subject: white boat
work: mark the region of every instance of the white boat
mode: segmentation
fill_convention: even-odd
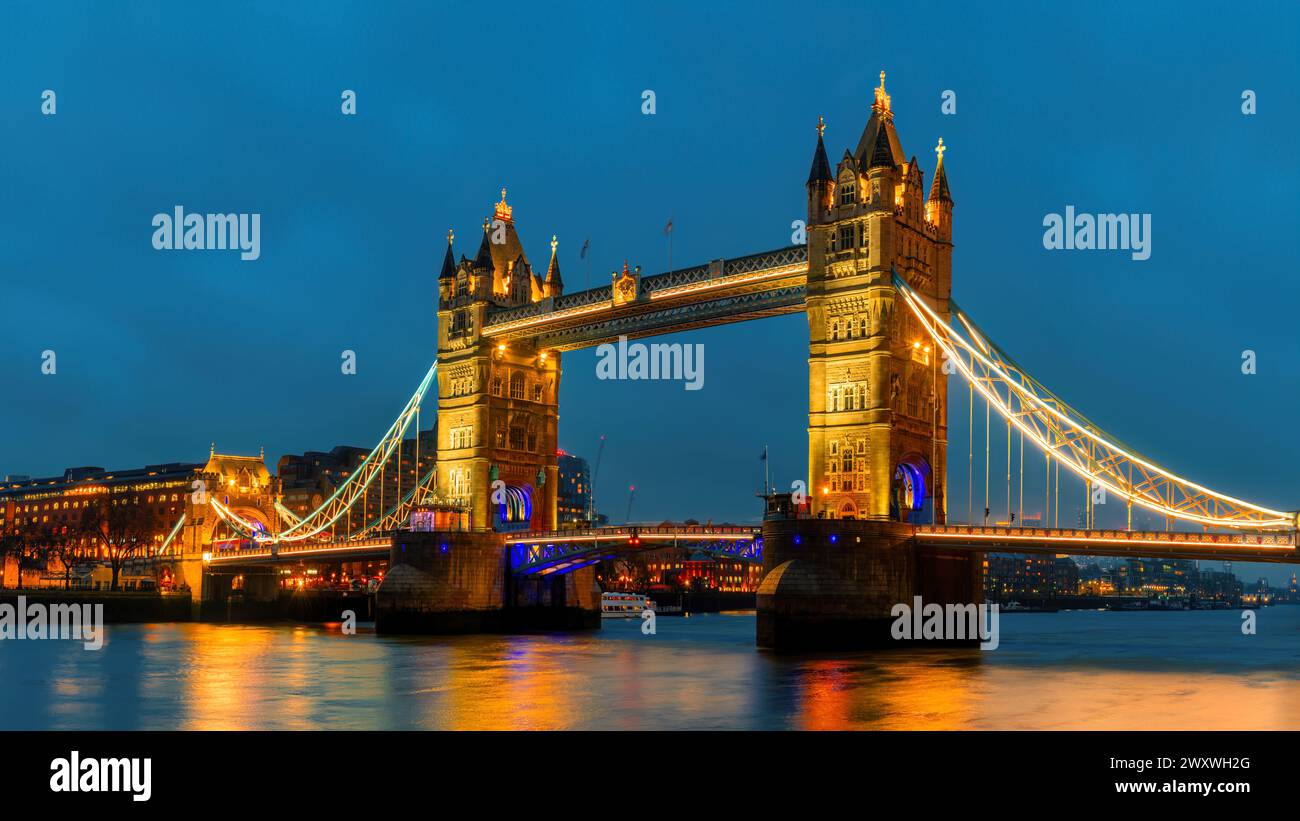
[[[602,618],[640,618],[642,613],[647,610],[654,610],[655,606],[654,601],[647,596],[635,593],[613,592],[604,592],[601,598],[601,608]]]

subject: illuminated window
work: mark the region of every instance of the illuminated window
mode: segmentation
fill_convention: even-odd
[[[847,250],[855,247],[855,228],[852,224],[840,226],[838,240],[838,250]]]
[[[839,201],[840,205],[846,205],[853,204],[856,200],[856,182],[851,174],[847,173],[841,177],[839,185]]]

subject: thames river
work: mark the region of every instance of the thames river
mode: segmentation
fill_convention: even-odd
[[[414,638],[377,636],[364,625],[352,636],[334,626],[177,624],[109,625],[104,649],[89,652],[73,641],[0,640],[0,729],[1226,729],[1300,729],[1300,605],[1258,610],[1257,635],[1243,635],[1238,611],[1148,612],[1074,612],[1002,615],[1000,647],[993,651],[939,649],[786,657],[755,650],[753,612],[658,618],[655,635],[642,635],[640,620],[608,621],[599,632],[539,635]]]

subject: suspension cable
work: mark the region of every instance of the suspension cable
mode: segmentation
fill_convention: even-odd
[[[1054,454],[1058,467],[1063,460],[1069,470],[1088,482],[1165,516],[1210,526],[1295,529],[1298,514],[1270,509],[1219,493],[1172,473],[1140,455],[1099,428],[1035,380],[1010,357],[987,340],[951,300],[949,307],[971,337],[967,339],[941,317],[895,272],[895,284],[916,317],[954,363],[963,377],[1037,446]],[[1122,471],[1127,467],[1139,474],[1137,485],[1126,480]],[[1011,412],[1012,397],[1019,400],[1021,413]]]

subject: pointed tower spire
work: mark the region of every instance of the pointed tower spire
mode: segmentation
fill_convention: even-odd
[[[877,130],[875,143],[868,166],[870,168],[883,167],[892,168],[897,165],[891,145],[887,128],[882,127]]]
[[[439,279],[454,279],[456,266],[452,248],[454,239],[454,233],[450,228],[447,233],[447,247]]]
[[[935,150],[937,155],[937,164],[929,194],[928,201],[952,202],[943,161],[943,154],[947,150],[941,137]]]
[[[808,197],[808,223],[814,223],[832,207],[835,179],[830,167],[824,144],[825,123],[823,117],[819,116],[817,126],[818,138],[810,171],[806,185]]]
[[[545,280],[546,290],[548,296],[556,296],[562,294],[563,286],[557,252],[558,244],[557,236],[553,235],[551,242],[552,253]]]
[[[808,187],[820,182],[831,182],[835,179],[832,175],[824,145],[824,132],[825,128],[824,119],[819,115],[817,127],[818,139],[807,183]]]
[[[884,83],[885,72],[881,70],[880,75],[880,85],[874,89],[874,100],[871,107],[871,113],[853,155],[859,163],[859,172],[865,175],[874,165],[874,158],[881,139],[881,132],[885,133],[893,166],[900,166],[905,162],[906,158],[894,126],[890,96],[886,93]]]
[[[494,268],[491,251],[491,246],[489,233],[491,229],[491,219],[485,218],[483,224],[483,235],[482,240],[474,261],[474,267],[477,269],[484,269],[490,271]]]

